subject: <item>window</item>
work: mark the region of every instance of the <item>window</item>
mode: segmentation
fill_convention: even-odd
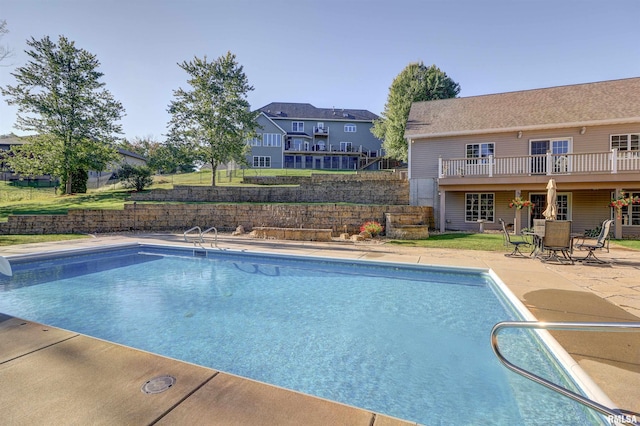
[[[621,135],[611,135],[611,149],[617,149],[620,151],[640,151],[640,134],[623,134]]]
[[[267,147],[280,147],[281,143],[282,135],[278,133],[264,133],[263,136],[263,146]]]
[[[258,168],[270,168],[271,166],[271,157],[269,156],[254,156],[253,159],[253,167]]]
[[[261,139],[258,137],[247,140],[248,141],[248,145],[251,146],[261,146]]]
[[[345,152],[351,152],[352,150],[352,143],[350,142],[340,142],[340,151]]]
[[[635,225],[640,225],[640,204],[630,204],[627,206],[623,206],[620,210],[622,222],[622,226]],[[631,198],[640,198],[640,192],[631,192],[625,195]],[[611,218],[614,219],[617,213],[615,208],[611,208]],[[611,191],[611,200],[615,199],[615,193]]]
[[[350,133],[352,132],[356,132],[357,130],[356,126],[357,125],[349,123],[351,124],[345,124],[344,127],[344,132]]]
[[[572,201],[571,193],[558,193],[557,196],[556,203],[557,209],[556,220],[571,220],[571,199]],[[529,198],[535,206],[531,210],[531,219],[544,219],[543,213],[547,205],[547,198],[546,193],[530,193]]]
[[[295,132],[304,132],[304,122],[299,122],[295,121],[293,122],[292,123],[292,131]]]
[[[531,174],[547,174],[547,161],[546,154],[549,153],[552,155],[552,159],[553,170],[550,172],[559,174],[570,172],[569,156],[565,155],[571,153],[572,147],[572,138],[556,138],[558,139],[530,140],[531,168]]]
[[[466,144],[466,158],[479,158],[488,157],[494,154],[494,143],[480,143],[476,144]]]
[[[292,141],[292,149],[298,151],[302,151],[305,146],[305,141],[301,139],[294,138]]]
[[[481,219],[485,220],[489,222],[494,222],[494,193],[465,193],[466,200],[465,217],[465,222],[475,222]]]

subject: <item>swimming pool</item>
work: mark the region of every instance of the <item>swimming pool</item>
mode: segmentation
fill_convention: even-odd
[[[599,419],[578,405],[501,367],[490,349],[489,334],[494,323],[520,317],[488,274],[468,269],[439,268],[357,261],[345,261],[142,245],[55,257],[48,255],[13,259],[14,277],[0,277],[0,312],[55,326],[401,418],[428,424],[471,423],[482,424],[597,424]],[[501,347],[510,358],[565,386],[572,387],[567,375],[557,366],[551,354],[528,332],[518,331],[501,336]]]

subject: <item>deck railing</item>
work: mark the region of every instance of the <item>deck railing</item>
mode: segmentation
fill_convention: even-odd
[[[516,156],[510,157],[494,157],[446,159],[439,158],[439,178],[469,176],[484,177],[538,175],[551,175],[574,174],[636,172],[640,171],[640,151],[620,151],[614,149],[608,152],[554,154],[550,153],[539,155]]]

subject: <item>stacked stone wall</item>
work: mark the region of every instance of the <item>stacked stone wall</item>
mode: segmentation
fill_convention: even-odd
[[[154,204],[132,203],[125,205],[125,210],[72,210],[63,215],[10,215],[7,223],[0,223],[0,234],[103,233],[133,231],[183,231],[193,226],[207,227],[214,226],[221,231],[231,231],[242,225],[248,232],[257,227],[301,228],[316,229],[331,229],[336,237],[342,232],[357,233],[364,221],[375,220],[385,224],[385,213],[408,213],[422,216],[425,223],[433,224],[433,213],[431,207],[419,206],[387,205],[294,204]]]
[[[172,189],[164,190],[156,190],[146,193],[132,194],[132,200],[137,201],[177,202],[264,203],[346,203],[392,205],[409,205],[409,182],[398,174],[377,172],[379,173],[339,174],[313,175],[309,178],[289,177],[276,177],[272,182],[280,184],[295,184],[299,186],[271,186],[245,187],[176,186]],[[263,176],[263,183],[270,180]]]

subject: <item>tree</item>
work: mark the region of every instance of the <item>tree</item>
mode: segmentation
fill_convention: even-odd
[[[371,132],[378,138],[383,140],[383,146],[387,157],[407,161],[408,153],[407,142],[404,138],[404,133],[410,109],[413,102],[451,98],[455,98],[460,91],[460,85],[452,80],[442,71],[434,65],[427,67],[421,62],[409,64],[392,82],[384,110],[380,119],[375,120]]]
[[[243,71],[243,67],[238,65],[233,54],[229,52],[213,62],[208,62],[206,56],[202,59],[196,57],[190,62],[184,62],[178,65],[189,74],[188,84],[192,86],[190,90],[178,89],[173,91],[175,99],[170,103],[168,110],[172,117],[169,124],[169,142],[174,146],[182,146],[194,152],[197,160],[210,164],[212,168],[212,177],[211,186],[215,185],[216,170],[219,165],[232,161],[243,164],[247,163],[246,159],[247,145],[246,140],[255,135],[257,113],[251,112],[246,94],[253,89]]]
[[[95,56],[85,50],[76,48],[72,41],[60,36],[57,44],[46,37],[41,40],[30,39],[26,42],[32,49],[25,52],[31,58],[25,66],[17,68],[13,75],[17,81],[17,85],[0,89],[9,105],[15,105],[19,108],[15,128],[37,133],[30,143],[17,150],[17,154],[11,162],[11,166],[19,173],[29,174],[35,172],[54,175],[61,178],[66,193],[72,193],[74,179],[83,179],[88,170],[103,171],[109,162],[118,158],[113,146],[114,134],[121,133],[121,126],[117,123],[125,113],[122,105],[114,99],[99,80],[104,75],[97,71],[99,63]]]
[[[149,186],[153,183],[153,179],[151,169],[146,166],[137,166],[124,163],[118,173],[119,178],[125,188],[133,188],[137,191],[142,191],[145,187]]]
[[[131,141],[123,140],[121,144],[123,148],[146,157],[149,168],[153,171],[161,173],[192,172],[194,168],[195,157],[194,153],[183,144],[175,144],[170,141],[162,142],[158,142],[151,136],[147,136],[142,138],[136,137]]]
[[[4,46],[0,45],[0,62],[9,57],[12,55],[12,51],[8,46]],[[3,36],[3,35],[8,33],[7,25],[6,20],[0,20],[0,40]]]

